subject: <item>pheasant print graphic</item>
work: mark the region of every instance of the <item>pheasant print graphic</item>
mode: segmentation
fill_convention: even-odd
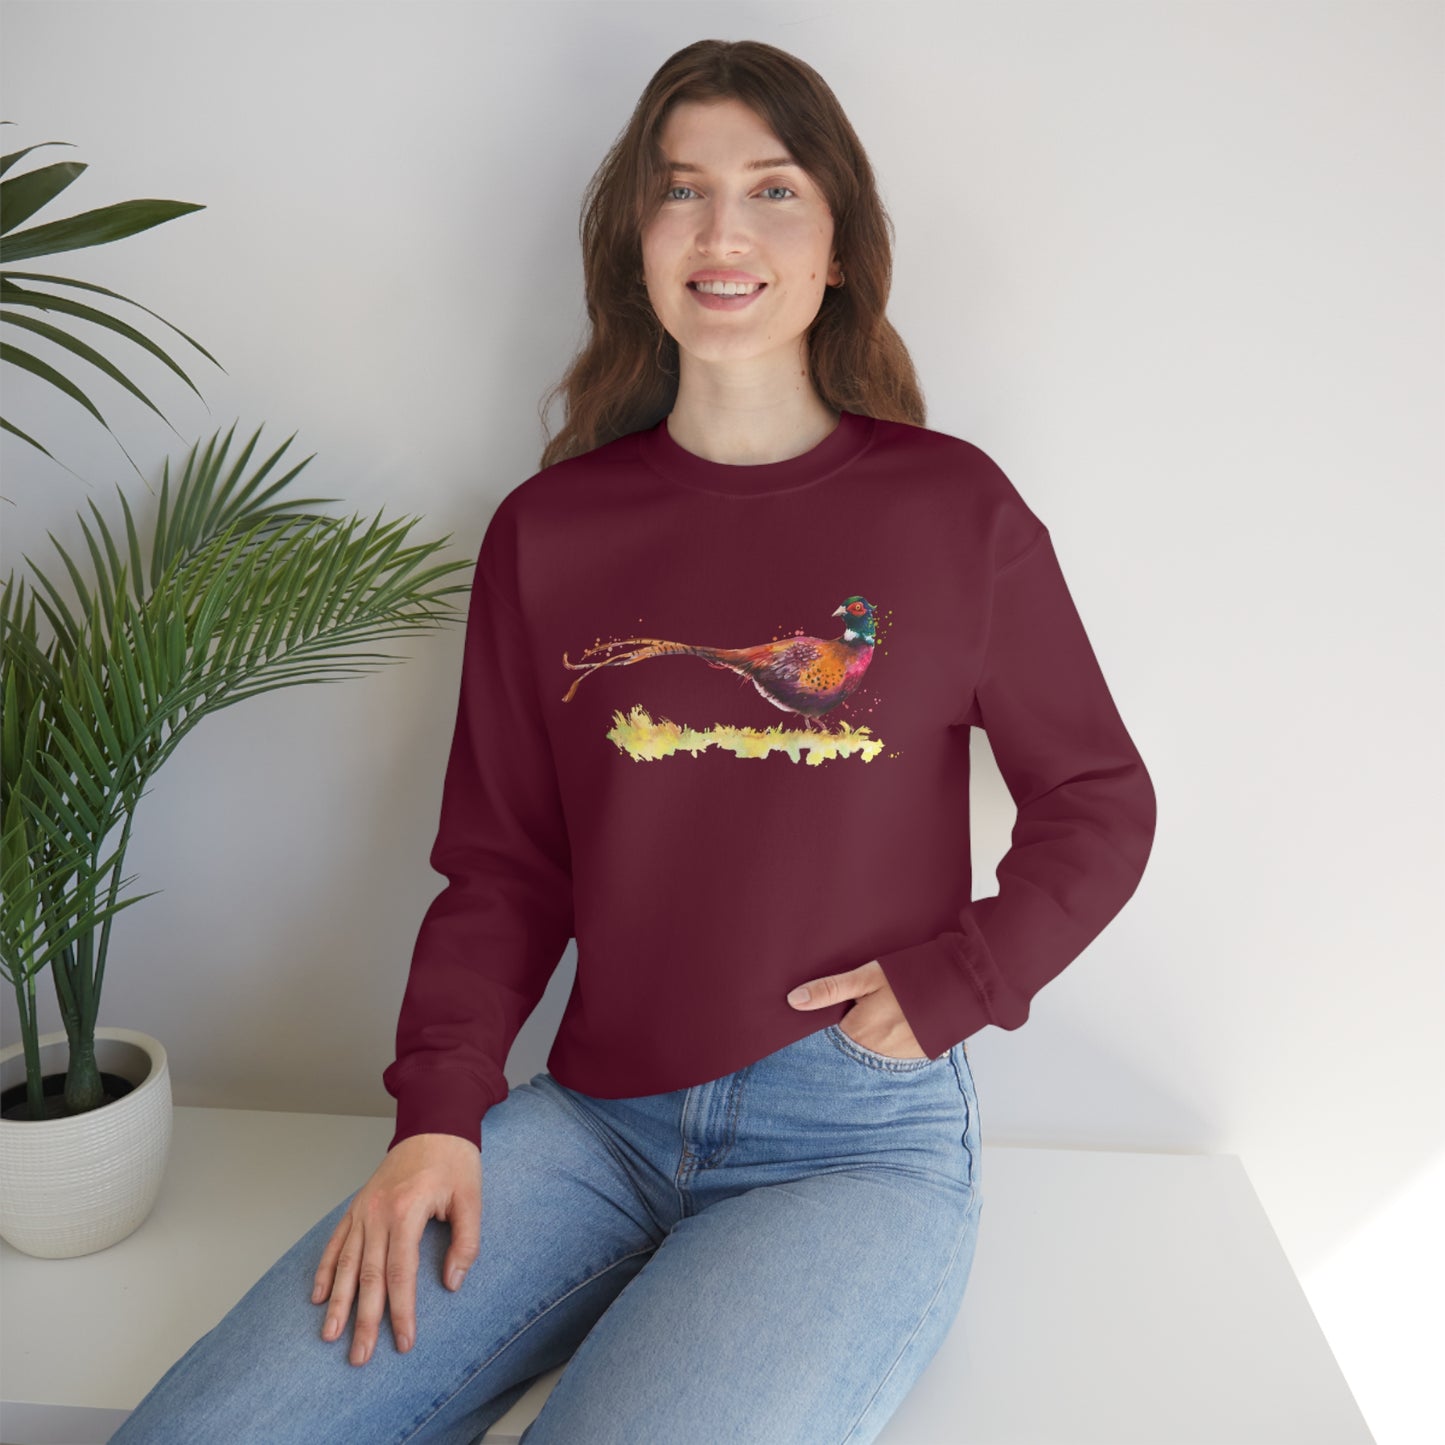
[[[561,700],[569,702],[586,676],[600,668],[632,665],[652,658],[679,656],[699,657],[711,667],[732,672],[754,685],[758,692],[778,709],[801,719],[805,732],[845,738],[844,753],[857,750],[870,759],[882,745],[873,739],[859,740],[868,728],[850,729],[844,722],[842,734],[831,734],[817,722],[857,691],[873,659],[876,643],[875,606],[861,595],[850,596],[830,614],[844,619],[840,637],[792,636],[747,647],[729,648],[642,637],[626,638],[589,647],[575,664],[563,653],[563,666],[581,673]],[[779,745],[797,757],[796,742],[769,741],[766,748],[738,745],[765,736],[752,728],[716,729],[712,738],[687,730],[691,739],[676,746],[690,749],[722,741],[721,732],[730,734],[725,744],[752,757]],[[622,745],[619,729],[628,725],[621,717],[611,736]],[[633,727],[639,726],[639,710],[634,709]]]

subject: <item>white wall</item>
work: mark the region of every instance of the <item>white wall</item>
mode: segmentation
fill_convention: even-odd
[[[1139,894],[1086,955],[1040,997],[1023,1031],[987,1030],[972,1043],[988,1142],[1239,1153],[1382,1443],[1424,1440],[1426,1325],[1411,1300],[1439,1256],[1442,1185],[1441,779],[1442,9],[1438,3],[876,4],[10,3],[3,5],[4,150],[56,139],[22,168],[69,156],[91,168],[40,220],[140,196],[200,201],[207,209],[126,241],[35,265],[115,288],[203,342],[224,375],[142,311],[114,305],[177,357],[206,399],[121,344],[98,342],[157,403],[181,435],[94,372],[83,381],[149,478],[219,426],[315,457],[292,493],[340,497],[337,513],[423,514],[419,535],[455,534],[448,558],[473,557],[494,503],[538,466],[538,399],[569,358],[582,321],[576,225],[580,191],[651,73],[674,49],[706,35],[767,40],[801,54],[832,83],[870,152],[898,231],[892,317],[915,355],[931,405],[929,423],[989,450],[1048,524],[1120,708],[1151,769],[1160,802],[1157,845]],[[388,1114],[381,1082],[416,927],[442,881],[427,866],[453,718],[461,627],[392,645],[409,658],[359,682],[282,690],[211,717],[183,744],[142,804],[127,866],[152,897],[117,920],[100,1022],[154,1032],[169,1048],[178,1104]],[[3,567],[63,573],[47,531],[85,558],[76,511],[146,496],[110,436],[56,395],[3,367],[4,402],[93,487],[4,438]],[[980,738],[979,893],[1008,841],[1009,802]],[[573,970],[571,950],[511,1057],[514,1083],[541,1069]],[[47,977],[41,1025],[59,1027]],[[7,997],[2,1042],[19,1038]]]

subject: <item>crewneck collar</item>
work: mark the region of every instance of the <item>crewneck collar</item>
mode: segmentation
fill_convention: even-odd
[[[668,480],[699,490],[733,496],[756,496],[794,490],[820,482],[848,465],[873,442],[875,419],[840,409],[839,419],[833,430],[811,449],[795,457],[769,463],[731,464],[706,459],[683,448],[669,434],[665,416],[654,427],[636,433],[639,458]]]

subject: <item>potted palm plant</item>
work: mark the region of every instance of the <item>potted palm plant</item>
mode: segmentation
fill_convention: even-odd
[[[133,1231],[151,1211],[170,1151],[171,1095],[166,1053],[160,1041],[138,1030],[97,1026],[110,934],[117,913],[151,895],[124,897],[123,864],[139,799],[180,740],[208,714],[267,690],[364,674],[392,655],[347,650],[384,636],[412,634],[462,616],[438,604],[465,585],[436,585],[470,561],[426,565],[451,538],[407,545],[417,517],[383,525],[310,510],[335,498],[277,499],[310,457],[263,486],[292,437],[245,476],[260,429],[228,465],[233,429],[190,453],[172,499],[167,462],[146,552],[125,494],[123,545],[92,502],[97,534],[80,518],[95,569],[92,583],[55,538],[75,595],[74,604],[31,562],[40,590],[7,576],[0,593],[0,972],[13,989],[22,1040],[0,1050],[0,1235],[23,1252],[63,1258],[104,1248]],[[83,242],[85,216],[48,227],[60,250],[115,238],[114,207]],[[12,208],[9,179],[0,184],[6,231],[56,187],[54,179],[31,185]],[[38,1033],[36,980],[49,969],[64,1028]],[[18,298],[9,271],[0,273],[0,302],[35,305]],[[174,202],[133,202],[159,208],[148,225],[178,213]],[[27,256],[47,244],[20,233]],[[4,420],[4,429],[39,448],[20,428]],[[25,369],[53,381],[44,362]],[[36,603],[50,625],[42,639]],[[0,260],[15,253],[0,240]],[[0,157],[1,174],[16,157]]]

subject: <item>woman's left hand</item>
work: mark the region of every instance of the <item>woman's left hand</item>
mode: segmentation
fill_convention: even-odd
[[[878,1053],[899,1058],[922,1058],[926,1056],[912,1033],[879,962],[875,959],[854,970],[809,981],[787,995],[790,1006],[804,1011],[832,1006],[851,999],[857,1000],[844,1018],[854,1026],[843,1031],[863,1047]],[[806,1000],[799,998],[801,988],[809,992]]]

